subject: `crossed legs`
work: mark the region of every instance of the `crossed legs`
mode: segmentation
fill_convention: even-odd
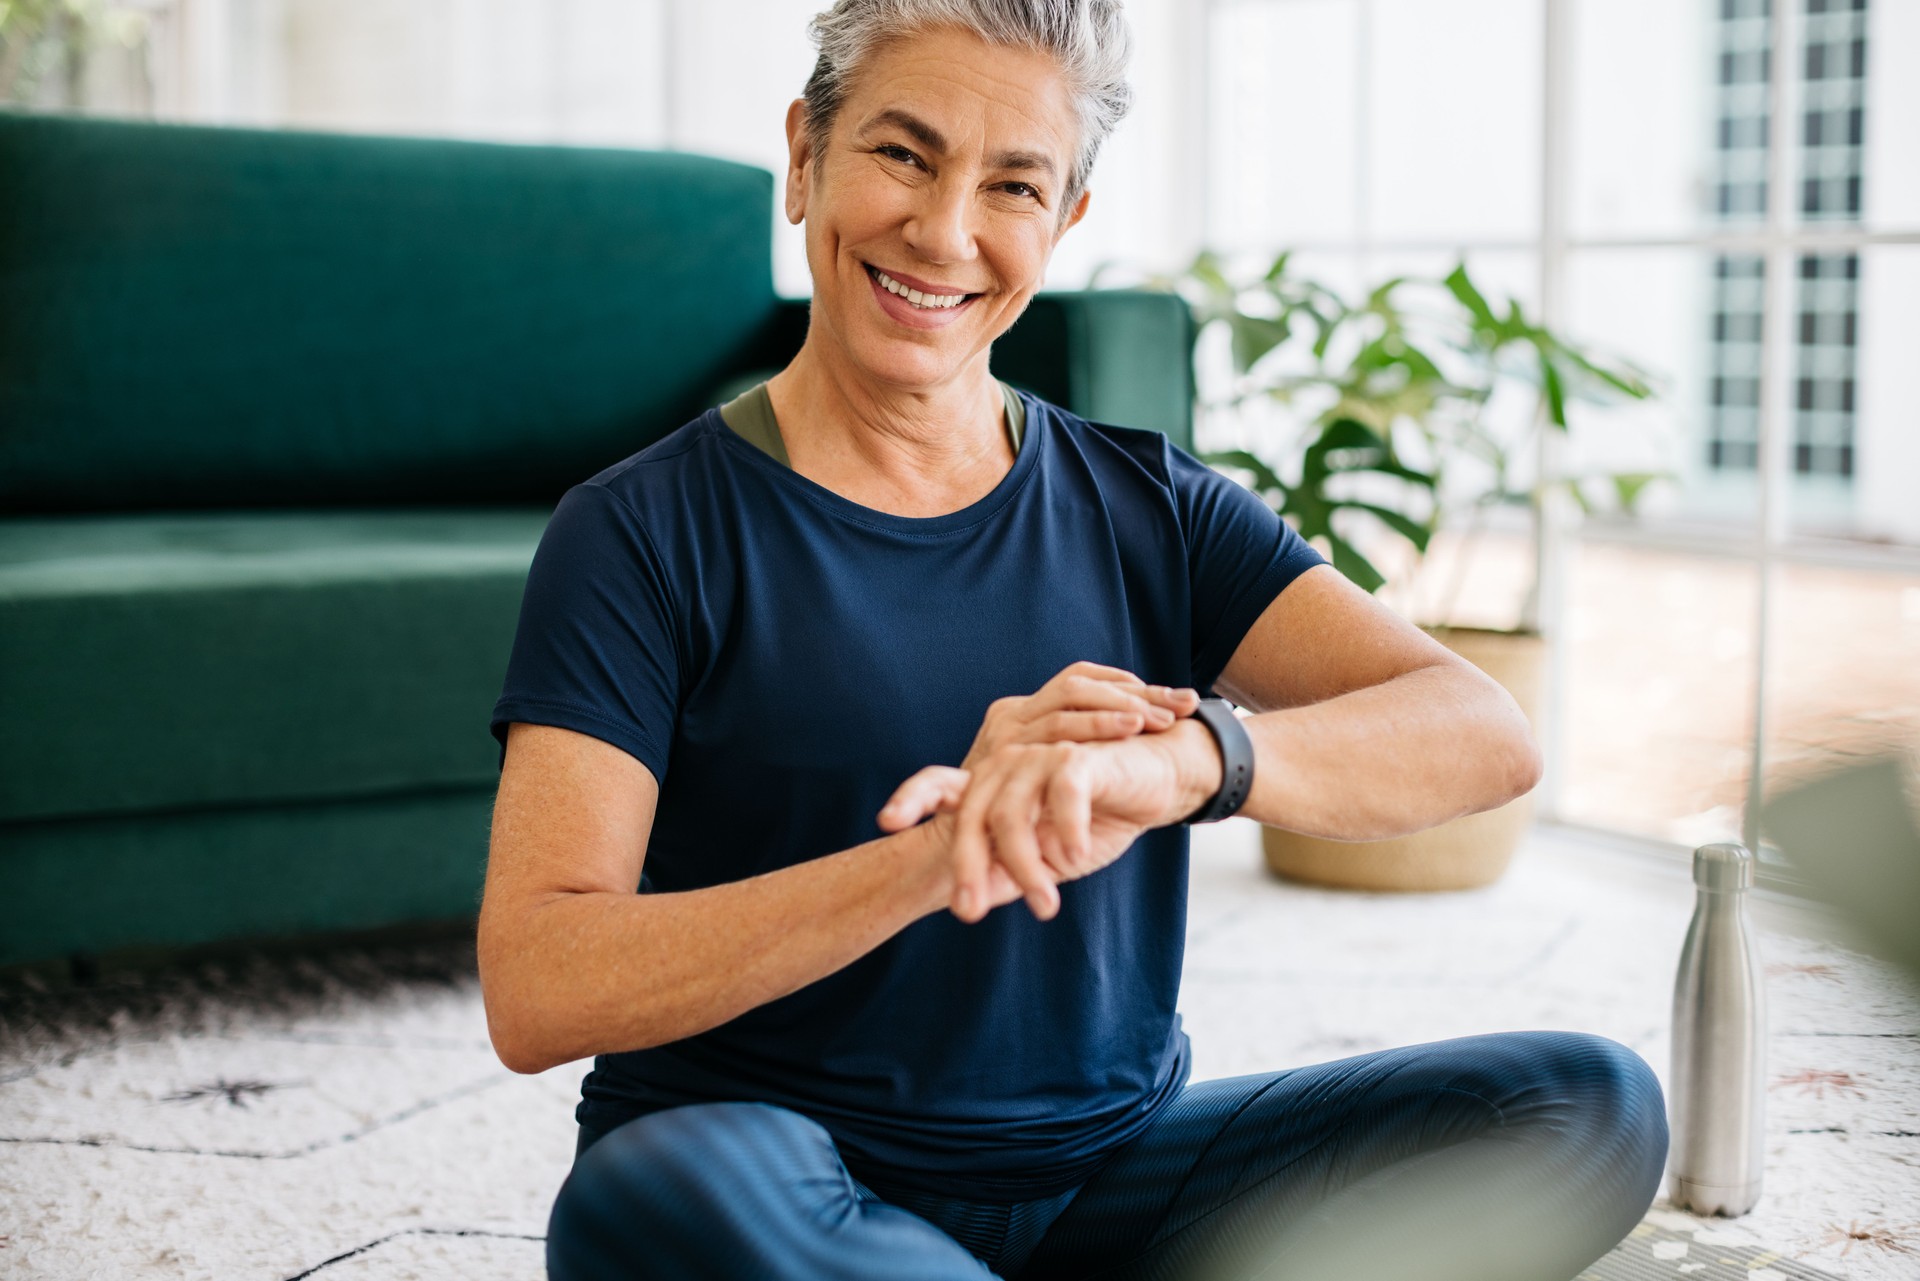
[[[549,1231],[549,1270],[555,1281],[608,1277],[982,1281],[991,1258],[1007,1277],[1116,1281],[1310,1281],[1317,1278],[1567,1281],[1611,1247],[1640,1219],[1658,1186],[1668,1138],[1659,1086],[1644,1062],[1621,1045],[1579,1033],[1495,1034],[1396,1049],[1315,1066],[1193,1084],[1071,1198],[1024,1205],[1002,1216],[1010,1238],[997,1248],[964,1231],[981,1258],[930,1220],[975,1226],[991,1207],[915,1199],[919,1215],[880,1199],[850,1176],[826,1130],[800,1114],[762,1104],[729,1103],[670,1109],[622,1125],[583,1153],[556,1202]]]

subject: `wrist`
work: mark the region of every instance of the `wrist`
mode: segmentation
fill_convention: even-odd
[[[1224,759],[1213,734],[1199,721],[1186,716],[1170,728],[1153,736],[1154,742],[1167,757],[1173,778],[1173,794],[1166,812],[1157,825],[1162,826],[1178,823],[1198,809],[1218,793],[1224,779]]]
[[[915,919],[949,908],[954,891],[954,877],[950,853],[953,816],[942,813],[892,836],[900,845],[899,853],[912,871],[907,878]]]

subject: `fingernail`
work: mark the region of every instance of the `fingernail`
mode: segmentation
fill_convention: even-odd
[[[974,892],[969,888],[962,888],[958,891],[957,900],[957,907],[960,914],[968,916],[972,915],[974,911]]]

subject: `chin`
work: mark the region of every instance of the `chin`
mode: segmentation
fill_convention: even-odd
[[[937,387],[959,375],[969,363],[968,354],[947,352],[928,345],[905,340],[892,340],[866,334],[866,341],[854,344],[850,352],[854,364],[866,377],[874,382],[909,390]]]

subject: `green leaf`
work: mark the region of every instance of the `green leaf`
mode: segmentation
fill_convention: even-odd
[[[1385,582],[1384,576],[1349,543],[1338,535],[1328,531],[1324,535],[1328,544],[1333,566],[1368,593],[1376,592]]]
[[[1381,435],[1363,423],[1350,418],[1338,418],[1328,423],[1310,447],[1322,450],[1363,448],[1370,447],[1386,450],[1386,442]]]
[[[1425,553],[1434,530],[1433,522],[1422,523],[1402,513],[1373,504],[1349,500],[1340,505],[1349,509],[1365,511],[1381,521],[1410,542],[1421,552]]]
[[[1264,461],[1246,450],[1228,450],[1205,453],[1200,458],[1211,466],[1223,466],[1245,470],[1253,475],[1258,491],[1283,490],[1287,487]]]
[[[1285,317],[1274,319],[1237,313],[1228,318],[1232,336],[1232,351],[1236,369],[1242,373],[1248,372],[1258,361],[1284,342],[1290,335],[1290,327]]]
[[[1388,475],[1431,489],[1437,488],[1439,481],[1439,472],[1430,473],[1422,472],[1408,467],[1396,461],[1388,461],[1376,465],[1369,469]]]
[[[1509,298],[1507,315],[1499,327],[1507,338],[1535,341],[1545,336],[1543,332],[1538,330],[1527,321],[1517,300]]]
[[[1549,419],[1556,426],[1565,430],[1567,426],[1564,388],[1559,371],[1552,358],[1544,350],[1539,353],[1539,362],[1542,384],[1542,392]]]
[[[1238,313],[1237,298],[1238,291],[1225,276],[1216,257],[1211,252],[1203,251],[1187,270],[1186,278],[1199,288],[1202,296],[1196,307],[1198,321],[1203,324],[1216,320],[1229,320]]]
[[[1621,507],[1628,512],[1634,511],[1638,502],[1650,484],[1658,480],[1671,478],[1670,474],[1659,472],[1642,472],[1638,473],[1615,473],[1610,478],[1616,490],[1616,496]]]
[[[1643,371],[1627,363],[1615,371],[1598,365],[1583,353],[1561,344],[1559,349],[1565,358],[1587,374],[1627,396],[1634,399],[1647,399],[1652,393],[1652,388]]]
[[[1369,294],[1365,309],[1380,314],[1397,314],[1397,309],[1393,306],[1391,296],[1394,291],[1405,283],[1406,277],[1398,276],[1388,280],[1377,287]]]
[[[1303,303],[1302,307],[1313,320],[1316,327],[1316,336],[1312,349],[1315,359],[1324,361],[1330,343],[1339,323],[1337,317],[1326,314],[1310,303]]]
[[[1467,273],[1465,265],[1461,263],[1445,278],[1444,283],[1451,293],[1471,314],[1477,327],[1497,331],[1499,325],[1490,306],[1480,291],[1473,283]]]

